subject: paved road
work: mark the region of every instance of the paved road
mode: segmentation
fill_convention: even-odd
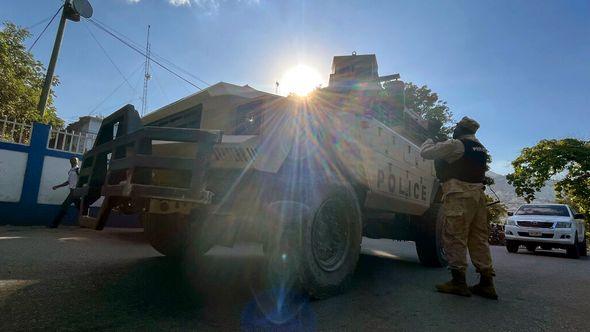
[[[136,230],[122,230],[110,229],[100,232],[75,228],[57,229],[0,227],[0,331],[41,329],[172,330],[231,330],[263,324],[258,307],[264,307],[270,293],[263,271],[264,260],[259,247],[243,245],[233,249],[216,248],[206,256],[206,267],[197,278],[155,252],[144,242],[142,233]],[[286,305],[281,315],[271,314],[274,320],[294,316],[287,327],[325,330],[519,330],[590,330],[590,285],[590,259],[566,259],[563,252],[548,252],[508,254],[503,247],[493,247],[493,254],[498,275],[497,284],[501,300],[497,302],[475,297],[463,298],[440,294],[433,291],[433,284],[448,278],[445,269],[427,269],[418,264],[413,244],[389,241],[364,239],[363,251],[351,290],[345,294],[323,301],[298,301],[296,306]],[[475,273],[470,271],[469,277],[474,283]]]

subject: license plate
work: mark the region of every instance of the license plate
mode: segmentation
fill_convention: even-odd
[[[542,232],[541,232],[531,231],[533,232],[529,232],[529,236],[533,236],[537,237],[542,236]]]

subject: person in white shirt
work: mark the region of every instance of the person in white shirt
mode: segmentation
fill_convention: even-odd
[[[79,159],[73,156],[70,160],[71,168],[68,172],[68,180],[58,185],[52,187],[53,190],[57,190],[59,188],[68,186],[69,191],[68,195],[62,204],[58,213],[52,221],[48,226],[50,228],[57,228],[67,211],[69,207],[72,203],[79,209],[80,203],[80,199],[73,196],[73,189],[75,189],[78,181],[79,171]]]

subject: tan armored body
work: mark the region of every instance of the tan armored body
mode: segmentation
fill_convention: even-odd
[[[87,191],[86,200],[91,201],[101,194],[107,198],[98,219],[82,215],[82,221],[101,229],[109,210],[123,206],[127,209],[141,212],[148,237],[156,249],[167,255],[187,258],[202,255],[214,244],[230,245],[239,240],[262,242],[271,262],[289,265],[300,280],[311,295],[322,298],[340,290],[348,281],[358,259],[362,236],[416,241],[418,254],[425,265],[441,266],[446,263],[440,249],[437,194],[438,187],[432,162],[420,157],[418,145],[423,141],[426,130],[424,121],[403,106],[403,84],[397,75],[379,77],[375,55],[336,56],[329,86],[315,91],[307,97],[282,97],[257,91],[251,88],[220,83],[140,119],[130,106],[106,118],[94,149],[85,157],[84,174],[88,175],[79,185]],[[402,98],[386,97],[380,83],[387,80],[400,87]],[[101,157],[107,150],[112,151],[110,166],[101,163]],[[113,141],[113,125],[116,121],[122,129]]]

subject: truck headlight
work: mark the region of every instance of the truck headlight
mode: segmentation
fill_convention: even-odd
[[[556,226],[554,227],[559,228],[571,228],[571,223],[569,222],[557,222]]]
[[[506,225],[511,226],[516,226],[516,222],[513,220],[507,220],[506,223]]]

